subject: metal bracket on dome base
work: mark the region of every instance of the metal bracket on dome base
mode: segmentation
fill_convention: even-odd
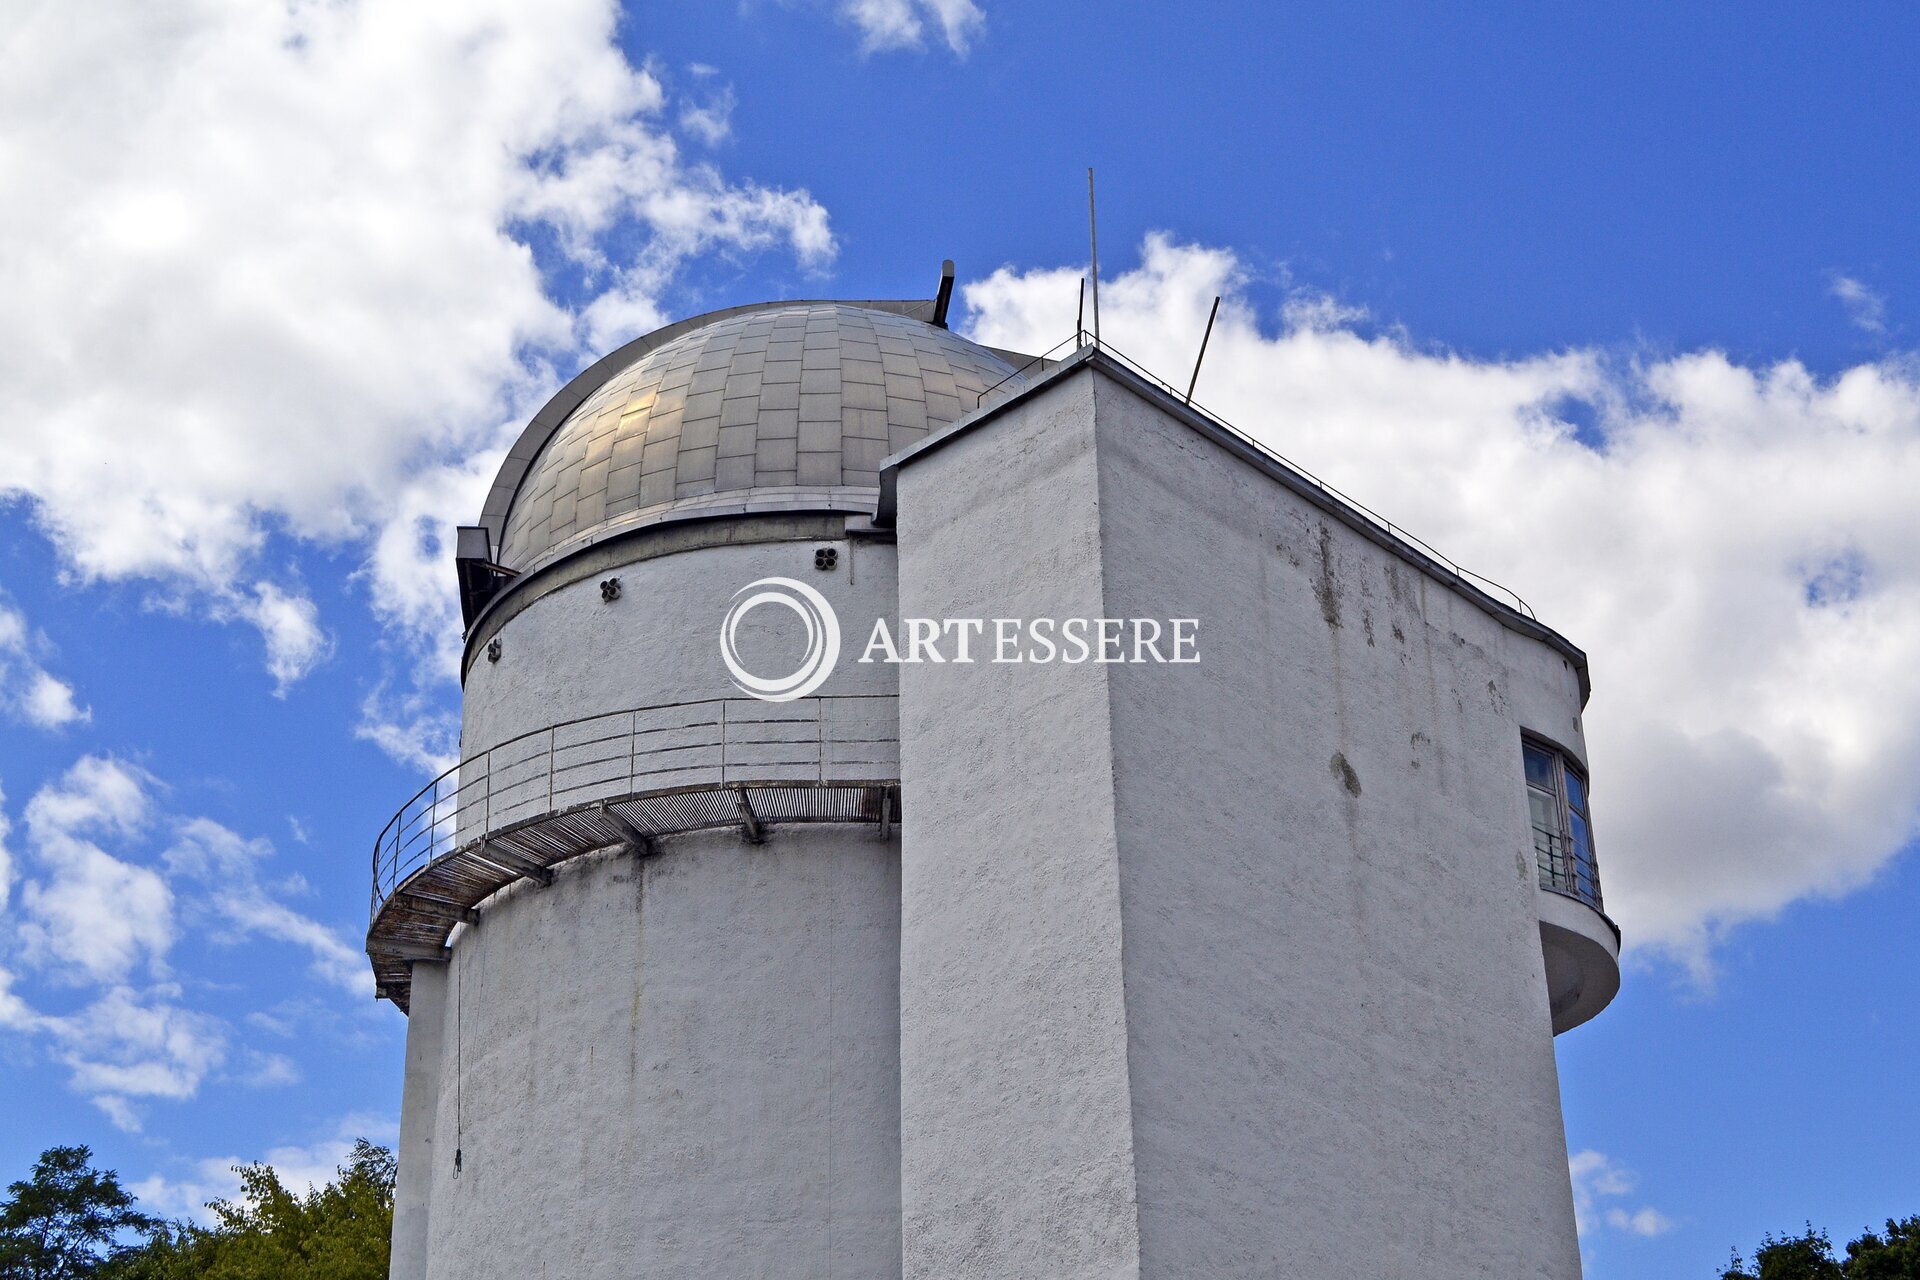
[[[487,842],[475,853],[478,858],[525,878],[533,880],[544,887],[552,884],[553,874],[549,868],[495,842]]]
[[[654,839],[605,802],[599,804],[599,812],[609,823],[624,835],[627,848],[637,856],[651,856],[659,850]]]
[[[456,550],[455,559],[464,628],[469,628],[495,594],[517,575],[517,571],[495,563],[491,533],[486,526],[459,526],[456,531]]]
[[[930,322],[935,328],[948,329],[947,319],[955,278],[955,265],[951,258],[943,261],[940,281],[934,304],[933,316]]]
[[[765,833],[763,824],[753,809],[744,786],[734,787],[734,796],[742,821],[743,835],[750,843],[758,845],[765,842]]]

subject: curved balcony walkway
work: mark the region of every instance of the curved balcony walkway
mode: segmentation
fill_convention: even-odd
[[[739,697],[639,708],[561,723],[509,740],[446,771],[404,804],[375,842],[368,950],[379,995],[407,1009],[413,960],[442,958],[453,926],[474,921],[479,903],[518,879],[550,883],[553,866],[584,853],[618,846],[649,853],[660,836],[732,826],[757,843],[769,825],[796,822],[872,823],[886,828],[899,818],[897,699],[892,694],[812,699],[777,704]]]

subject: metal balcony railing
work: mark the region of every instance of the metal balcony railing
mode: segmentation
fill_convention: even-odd
[[[1575,898],[1604,913],[1596,865],[1592,857],[1570,846],[1568,841],[1559,833],[1533,827],[1533,836],[1540,886]]]
[[[747,698],[707,700],[625,710],[556,724],[507,740],[441,774],[402,805],[378,837],[373,854],[371,915],[377,922],[383,905],[412,875],[457,851],[483,844],[498,832],[524,828],[538,820],[648,793],[729,787],[830,787],[891,782],[898,778],[897,698],[866,694],[772,703]],[[780,815],[798,820],[832,820],[836,813],[823,812]]]

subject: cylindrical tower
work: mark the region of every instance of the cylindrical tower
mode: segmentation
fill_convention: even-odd
[[[892,536],[872,526],[882,459],[1023,383],[1008,362],[937,325],[935,303],[775,303],[697,317],[627,345],[576,378],[537,415],[505,462],[479,525],[462,530],[459,565],[467,620],[461,765],[410,802],[380,839],[370,949],[383,994],[410,1011],[393,1276],[898,1276],[900,1267],[898,711],[895,667],[845,661],[814,697],[784,699],[755,680],[817,663],[835,610],[866,618],[894,612],[897,586]],[[776,601],[742,589],[780,579]]]

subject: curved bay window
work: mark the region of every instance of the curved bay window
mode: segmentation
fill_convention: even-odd
[[[1586,781],[1575,764],[1557,750],[1529,740],[1523,746],[1531,826],[1540,886],[1574,896],[1600,910],[1601,898],[1593,849]]]

